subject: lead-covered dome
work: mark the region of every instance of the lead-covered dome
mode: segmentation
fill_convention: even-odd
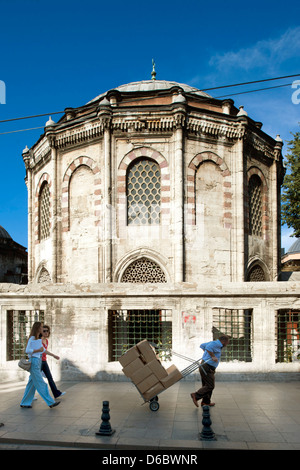
[[[297,238],[297,239],[288,250],[288,254],[299,253],[300,253],[300,238]]]
[[[176,87],[182,88],[185,93],[189,93],[201,97],[206,97],[210,98],[211,96],[204,92],[194,87],[184,84],[172,81],[162,80],[148,80],[144,81],[133,82],[121,85],[113,89],[123,93],[135,93],[157,91],[166,91]],[[86,104],[92,103],[100,99],[105,96],[108,92],[99,95]]]
[[[6,230],[0,225],[0,239],[9,239],[11,240],[12,238]]]

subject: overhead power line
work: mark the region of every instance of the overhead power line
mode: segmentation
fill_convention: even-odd
[[[16,130],[12,131],[4,132],[0,133],[0,135],[15,133],[27,131],[40,129],[44,129],[44,126],[40,127],[37,127],[25,129]]]
[[[231,87],[242,86],[256,83],[260,83],[270,81],[278,80],[295,77],[300,76],[300,74],[292,74],[294,75],[289,75],[280,77],[265,79],[257,80],[255,81],[243,82],[235,84],[221,86],[210,88],[203,89],[200,91],[208,91],[225,88]]]
[[[29,119],[34,118],[40,117],[53,115],[56,114],[62,114],[65,112],[63,111],[59,111],[61,112],[56,112],[40,114],[30,116],[26,116],[22,117],[8,119],[4,120],[0,120],[0,123],[9,122],[19,120]]]
[[[243,92],[239,92],[231,94],[227,94],[222,96],[215,97],[215,99],[228,98],[226,97],[234,96],[238,95],[251,93],[268,90],[273,89],[290,86],[293,84],[291,83],[287,84],[284,84],[271,87],[262,88],[258,89],[245,91]]]
[[[293,74],[284,76],[271,78],[252,81],[220,86],[209,88],[199,90],[201,91],[207,91],[223,89],[232,87],[243,86],[253,84],[285,79],[299,77],[300,74]],[[231,96],[235,96],[239,95],[252,93],[290,86],[293,84],[291,83],[269,87],[252,90],[248,90],[241,92],[233,93],[215,97],[211,97],[203,98],[203,101],[211,99],[211,98],[216,99],[226,98]],[[0,123],[10,122],[20,120],[30,119],[39,117],[48,116],[65,113],[65,111],[58,111],[56,112],[52,112],[34,115],[14,118],[9,119],[5,120],[0,120]],[[39,129],[43,129],[45,126],[32,128],[9,131],[0,133],[2,135],[33,130]]]

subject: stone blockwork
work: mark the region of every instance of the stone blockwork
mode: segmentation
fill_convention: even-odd
[[[106,284],[90,284],[55,286],[48,284],[33,284],[26,286],[10,285],[8,295],[6,286],[0,283],[0,304],[2,331],[0,377],[4,379],[26,378],[26,373],[19,369],[16,361],[6,361],[7,342],[6,319],[7,311],[11,309],[45,311],[45,321],[51,328],[50,350],[62,357],[59,362],[49,358],[50,365],[56,378],[66,380],[124,380],[119,361],[110,361],[109,352],[112,331],[109,324],[109,311],[137,309],[168,309],[172,323],[172,349],[177,353],[196,360],[201,357],[200,343],[211,338],[214,325],[214,312],[221,308],[251,311],[251,329],[248,361],[238,360],[221,363],[218,370],[225,374],[265,374],[300,373],[299,361],[277,362],[278,340],[275,335],[277,312],[284,309],[300,309],[299,283],[219,283],[212,285],[201,285],[194,283],[133,285],[116,283]],[[189,362],[174,356],[170,360],[181,370],[188,366]],[[166,366],[170,363],[164,362]]]

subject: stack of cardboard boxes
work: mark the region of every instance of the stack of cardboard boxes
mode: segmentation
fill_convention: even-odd
[[[127,351],[124,355],[119,358],[119,362],[122,364],[124,374],[134,383],[146,401],[149,400],[181,379],[182,375],[175,365],[173,365],[166,369],[162,365],[157,357],[154,349],[147,340],[143,340],[135,346]]]

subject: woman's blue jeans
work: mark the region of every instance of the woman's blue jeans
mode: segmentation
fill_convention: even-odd
[[[23,406],[31,406],[34,396],[36,389],[39,394],[44,400],[48,406],[52,405],[56,402],[51,396],[49,392],[48,385],[44,381],[41,374],[41,359],[36,357],[32,357],[31,360],[30,376],[20,405]]]

